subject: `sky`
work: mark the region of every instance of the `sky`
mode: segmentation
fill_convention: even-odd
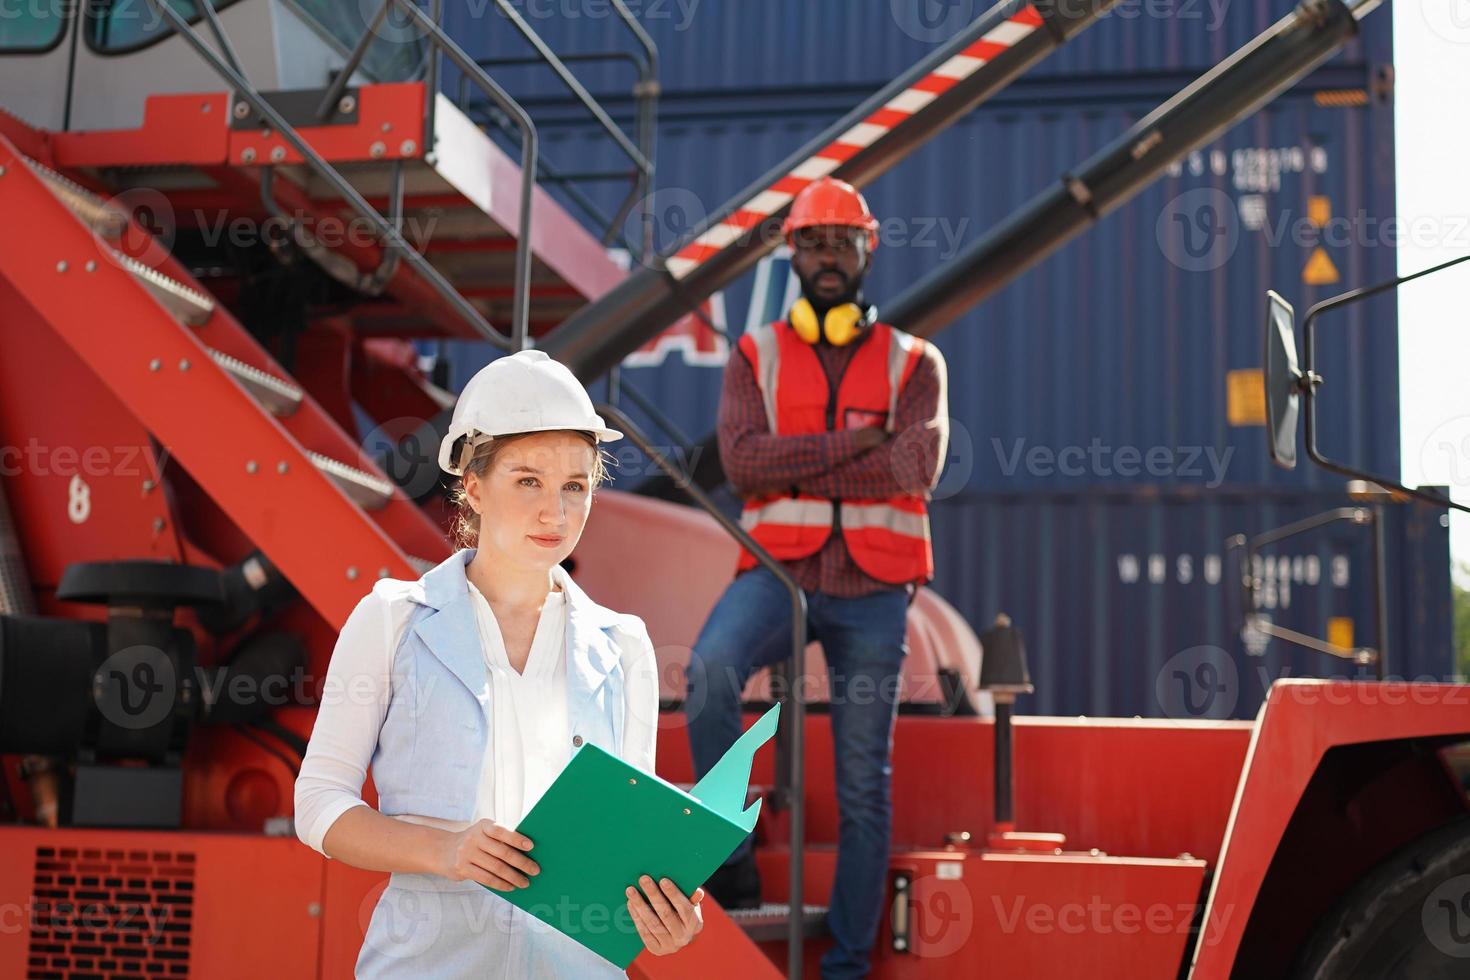
[[[1470,92],[1470,0],[1396,0],[1371,16],[1394,16],[1396,95],[1397,212],[1401,221],[1418,220],[1433,234],[1408,234],[1398,249],[1399,273],[1403,275],[1470,252],[1470,130],[1462,111]],[[1470,262],[1401,288],[1399,296],[1402,479],[1409,487],[1425,483],[1448,484],[1456,501],[1470,505]],[[1451,559],[1460,585],[1470,588],[1470,515],[1457,513],[1451,516]]]

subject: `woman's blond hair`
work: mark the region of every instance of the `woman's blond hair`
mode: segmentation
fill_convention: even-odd
[[[450,535],[459,547],[473,548],[478,545],[481,517],[472,507],[465,490],[464,480],[462,476],[450,492],[450,503],[456,509]],[[465,475],[472,473],[484,482],[501,452],[510,445],[522,439],[543,433],[529,432],[502,436],[479,443],[465,469]],[[606,463],[606,454],[599,448],[596,437],[591,433],[579,430],[553,430],[571,432],[580,437],[595,449],[594,458],[589,474],[589,493],[611,478]]]

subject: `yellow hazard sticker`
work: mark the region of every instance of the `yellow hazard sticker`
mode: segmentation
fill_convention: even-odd
[[[1308,198],[1308,219],[1316,228],[1323,228],[1330,221],[1332,212],[1330,199],[1324,195],[1314,195]]]
[[[1242,369],[1227,372],[1226,379],[1228,424],[1233,427],[1262,426],[1266,425],[1266,408],[1263,371],[1259,369]]]
[[[1302,279],[1305,284],[1317,286],[1333,284],[1340,281],[1339,271],[1323,247],[1318,246],[1312,252],[1302,272]]]

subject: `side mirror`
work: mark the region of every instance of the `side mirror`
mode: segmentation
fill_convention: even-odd
[[[1268,304],[1265,331],[1264,381],[1270,455],[1273,462],[1285,469],[1294,469],[1297,461],[1297,434],[1302,373],[1298,365],[1293,307],[1275,291],[1267,291]]]
[[[1470,513],[1470,507],[1442,495],[1408,487],[1386,476],[1368,472],[1328,459],[1317,446],[1316,389],[1326,380],[1316,371],[1314,359],[1316,321],[1325,313],[1398,289],[1403,284],[1470,261],[1469,254],[1421,271],[1370,286],[1351,290],[1317,303],[1306,314],[1303,324],[1303,368],[1298,367],[1293,307],[1275,292],[1269,292],[1265,335],[1264,380],[1267,420],[1270,430],[1269,450],[1272,461],[1286,469],[1295,468],[1297,455],[1296,430],[1301,401],[1306,397],[1305,429],[1307,457],[1321,468],[1353,479],[1375,483],[1381,487],[1431,504]]]

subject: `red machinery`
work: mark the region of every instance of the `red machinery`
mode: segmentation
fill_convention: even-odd
[[[216,75],[199,75],[200,33],[174,26],[150,40],[146,58],[173,66],[168,87],[137,87],[120,67],[111,127],[23,87],[0,121],[0,733],[5,797],[0,897],[0,977],[348,977],[384,876],[326,861],[294,840],[289,823],[293,777],[339,624],[376,577],[411,577],[449,552],[435,486],[389,478],[363,444],[410,438],[453,400],[423,374],[408,337],[484,337],[501,346],[609,311],[665,313],[678,283],[646,271],[625,281],[595,240],[517,166],[427,80],[346,85],[353,72],[264,98],[246,79],[288,82],[291,67],[224,40],[281,28],[279,0],[241,0],[201,9],[217,42]],[[994,718],[976,636],[940,597],[925,591],[912,607],[905,709],[894,734],[895,846],[874,977],[1454,977],[1469,950],[1470,832],[1466,830],[1470,686],[1299,680],[1277,684],[1255,722],[1116,719]],[[577,580],[603,603],[644,616],[659,647],[667,698],[677,700],[688,646],[735,564],[736,544],[700,510],[607,490],[574,557]],[[831,142],[806,157],[862,182],[1085,25],[1007,0],[958,41],[974,77],[920,67],[887,98],[923,90],[937,115],[865,107],[900,144]],[[821,688],[794,738],[807,774],[799,796],[763,822],[758,854],[771,900],[819,907],[831,886],[837,821]],[[788,948],[810,915],[728,916],[710,904],[705,934],[678,956],[637,960],[634,977],[755,977],[815,969],[822,937]],[[705,230],[671,268],[692,296],[753,262],[749,240]],[[679,711],[667,712],[657,768],[669,780],[693,779]],[[593,364],[649,330],[645,319],[628,336],[569,332],[567,352]],[[210,229],[272,226],[284,235],[211,252]],[[754,227],[782,216],[770,195],[766,212],[734,207],[710,227]],[[25,71],[45,77],[48,57],[80,53],[80,26],[58,47],[25,55]],[[1306,3],[1300,22],[1346,29],[1347,5]],[[753,781],[778,790],[791,782],[766,756]],[[423,33],[452,59],[456,50],[426,17]],[[413,222],[437,227],[415,252]],[[643,574],[623,571],[635,548]]]

